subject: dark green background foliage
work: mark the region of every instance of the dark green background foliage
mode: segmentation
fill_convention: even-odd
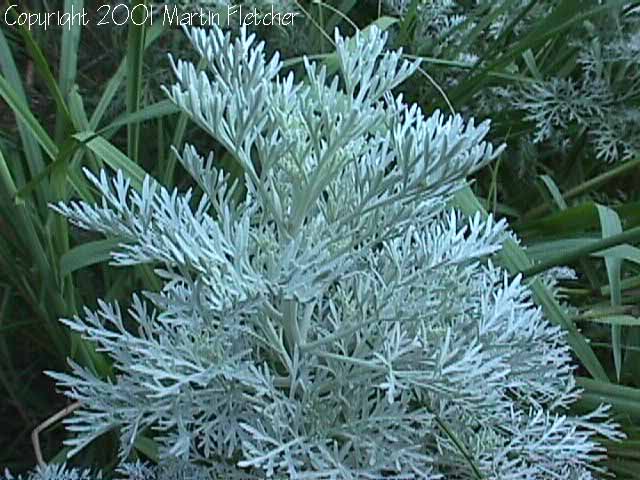
[[[584,393],[577,409],[593,408],[601,402],[609,403],[629,438],[608,446],[608,467],[620,478],[640,478],[640,248],[640,157],[636,149],[640,143],[640,14],[640,2],[552,1],[431,2],[391,2],[336,0],[327,4],[305,1],[288,3],[300,12],[294,28],[259,27],[255,33],[269,39],[269,48],[280,50],[288,67],[299,73],[303,53],[332,65],[333,31],[337,26],[347,36],[374,23],[391,33],[392,47],[403,46],[406,56],[423,58],[422,72],[399,88],[428,112],[438,108],[493,121],[492,140],[509,145],[499,160],[478,174],[471,189],[457,198],[464,210],[485,209],[507,218],[527,249],[508,243],[499,259],[511,272],[523,271],[530,276],[553,267],[568,265],[577,273],[558,285],[564,303],[561,310],[540,290],[537,298],[551,320],[568,327]],[[158,282],[150,268],[112,269],[106,264],[110,243],[74,229],[47,207],[49,203],[72,198],[93,199],[95,194],[80,169],[119,168],[138,181],[146,171],[167,186],[189,187],[189,177],[180,169],[169,146],[189,142],[215,152],[232,174],[240,175],[219,145],[214,145],[165,99],[159,87],[171,82],[167,51],[184,58],[193,55],[180,29],[164,25],[80,26],[31,30],[4,25],[4,4],[0,12],[0,305],[0,464],[20,473],[35,464],[29,433],[41,422],[67,404],[43,370],[65,370],[68,356],[105,377],[114,374],[108,361],[80,338],[69,333],[57,320],[75,314],[81,305],[95,306],[96,298],[126,299],[133,290],[158,288]],[[73,461],[108,469],[114,464],[115,438],[105,435]],[[93,14],[102,1],[43,1],[20,2],[20,11],[50,11],[84,7]],[[64,429],[59,421],[40,436],[45,459],[63,458]],[[616,145],[621,154],[602,158],[602,142]],[[140,457],[152,456],[153,451],[140,444]],[[541,119],[559,119],[545,131]]]

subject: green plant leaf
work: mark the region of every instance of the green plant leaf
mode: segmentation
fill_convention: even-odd
[[[547,175],[541,175],[540,177],[549,191],[553,199],[557,205],[561,210],[565,210],[567,208],[567,204],[562,195],[558,187],[551,177]]]
[[[127,94],[127,113],[131,115],[137,112],[139,108],[142,95],[143,84],[142,73],[145,39],[147,28],[147,24],[143,17],[145,8],[135,8],[138,6],[143,6],[147,5],[146,0],[136,0],[131,6],[132,17],[129,23],[127,56],[126,60],[127,64],[127,84],[126,88]],[[127,128],[128,135],[127,150],[128,157],[136,163],[138,162],[140,131],[140,127],[137,121],[128,123]]]
[[[115,96],[119,90],[127,74],[128,63],[126,55],[107,84],[99,101],[90,118],[90,130],[97,130],[107,110],[112,103]],[[166,30],[167,26],[164,25],[164,22],[157,22],[149,30],[145,38],[144,48],[146,49],[152,44],[159,39]]]
[[[640,227],[636,227],[618,234],[610,236],[604,239],[593,241],[564,252],[550,256],[545,260],[530,266],[522,272],[525,276],[531,276],[542,272],[554,267],[559,266],[566,265],[583,257],[592,254],[605,251],[610,248],[618,246],[628,242],[636,241],[640,240]]]
[[[120,127],[155,119],[181,112],[179,108],[169,100],[163,100],[144,107],[133,113],[121,115],[108,125],[100,129],[97,133],[101,135],[113,135]]]
[[[621,305],[622,301],[621,284],[621,267],[622,263],[621,259],[603,253],[605,257],[605,262],[610,288],[611,305],[615,307]],[[622,233],[622,226],[619,218],[615,211],[601,205],[597,205],[600,220],[603,239]],[[618,324],[612,324],[611,330],[613,353],[617,379],[620,381],[622,362],[622,350],[621,346],[622,342],[622,325]]]
[[[58,84],[61,96],[65,103],[67,110],[64,111],[59,108],[56,118],[55,137],[57,142],[62,141],[65,133],[65,129],[72,125],[72,120],[68,105],[68,96],[75,82],[77,72],[78,54],[82,29],[82,22],[72,22],[67,28],[63,28],[62,32],[61,47],[58,74]],[[65,0],[64,5],[64,11],[69,12],[74,11],[78,12],[83,10],[84,6],[84,0]]]
[[[613,327],[615,326],[619,327],[626,326],[640,326],[640,318],[629,315],[607,315],[609,316],[595,317],[590,317],[582,319],[583,320],[591,322],[607,324]],[[620,344],[617,348],[622,348]]]
[[[23,123],[28,131],[37,141],[51,159],[55,159],[58,153],[58,149],[55,143],[50,137],[35,117],[29,108],[11,86],[5,78],[0,76],[0,95]]]
[[[111,254],[121,242],[116,239],[104,239],[85,243],[75,247],[66,252],[60,259],[60,267],[61,275],[65,276],[86,267],[107,261],[111,258]]]
[[[45,163],[42,155],[42,151],[37,140],[29,127],[22,119],[20,115],[16,114],[18,130],[22,145],[22,149],[24,153],[31,176],[36,175],[45,168]],[[10,49],[2,29],[0,29],[0,66],[7,83],[13,87],[15,98],[25,105],[27,105],[26,95]],[[41,208],[46,208],[46,200],[45,190],[37,191],[37,200]],[[18,171],[18,165],[13,165],[13,172]],[[21,186],[18,182],[17,186]]]
[[[636,419],[640,418],[640,389],[618,385],[609,382],[581,377],[577,377],[577,385],[584,390],[584,391],[578,403],[581,407],[587,410],[592,410],[604,403],[611,405],[613,412]]]
[[[115,170],[122,170],[131,181],[134,188],[140,189],[146,173],[143,169],[104,138],[92,132],[88,131],[75,134],[74,138],[83,144],[87,148],[91,150],[95,155]]]
[[[64,96],[53,74],[45,56],[39,46],[34,39],[30,29],[22,22],[17,22],[17,27],[24,40],[26,46],[32,57],[34,64],[40,75],[43,79],[52,97],[56,104],[58,111],[58,115],[66,122],[71,123],[71,118],[65,100]],[[11,15],[17,20],[17,14],[14,9],[10,9]]]

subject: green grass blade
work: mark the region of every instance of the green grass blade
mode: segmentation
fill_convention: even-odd
[[[107,239],[89,242],[82,244],[71,249],[62,256],[60,260],[60,266],[61,274],[65,276],[83,268],[110,260],[112,251],[114,251],[121,242],[116,239]]]
[[[58,73],[58,84],[63,99],[67,100],[69,94],[75,82],[77,72],[78,52],[82,28],[81,22],[71,22],[68,28],[63,28],[61,43],[61,48]],[[55,137],[58,142],[62,141],[66,128],[71,124],[65,122],[71,120],[71,114],[66,120],[63,115],[63,112],[59,109],[56,121]],[[82,11],[84,4],[84,0],[65,0],[64,5],[64,11],[69,12],[73,11],[77,12]]]
[[[170,186],[174,186],[174,176],[177,159],[176,151],[180,151],[189,120],[188,114],[181,113],[178,118],[174,132],[171,145],[175,147],[175,150],[173,149],[169,152],[167,161],[162,173],[163,185]]]
[[[0,76],[0,95],[23,123],[28,131],[37,141],[51,159],[55,159],[58,153],[58,149],[54,141],[50,138],[48,134],[35,117],[22,98],[18,95],[5,78]]]
[[[610,257],[616,259],[629,261],[640,265],[640,248],[634,247],[630,245],[625,244],[610,248],[602,252],[598,252],[593,254],[595,256],[606,257]]]
[[[610,288],[611,306],[616,307],[622,305],[621,280],[621,271],[622,259],[610,256],[605,254],[605,262]],[[619,218],[615,211],[601,205],[597,205],[601,226],[602,234],[602,238],[607,238],[622,233],[622,226]],[[611,328],[612,344],[617,381],[620,381],[622,361],[622,326],[618,324],[613,324]]]
[[[570,207],[563,211],[550,214],[543,218],[524,222],[516,222],[511,226],[516,230],[529,238],[533,238],[537,235],[552,236],[561,231],[564,236],[581,234],[585,231],[599,228],[599,218],[595,202],[587,202],[576,206]],[[640,201],[633,201],[609,207],[619,215],[625,225],[630,226],[640,225]]]
[[[159,446],[156,441],[144,435],[138,435],[135,440],[134,446],[136,450],[140,452],[148,458],[156,462],[160,461],[159,450]]]
[[[335,7],[333,7],[329,10],[336,10],[340,12],[340,15],[335,11],[333,11],[331,16],[327,20],[325,24],[325,30],[331,34],[340,23],[345,20],[344,16],[347,16],[352,9],[356,6],[358,0],[343,0]]]
[[[616,235],[612,235],[599,241],[595,241],[580,247],[560,253],[551,257],[544,261],[529,267],[521,272],[526,276],[531,276],[545,271],[551,268],[568,264],[583,257],[597,252],[601,252],[613,247],[619,246],[623,244],[640,240],[640,227],[635,227]]]
[[[178,113],[181,111],[174,103],[169,100],[163,100],[142,108],[135,112],[122,115],[114,120],[113,122],[97,131],[98,134],[111,136],[121,127],[139,123]]]
[[[80,142],[114,170],[122,170],[125,175],[130,179],[134,188],[140,189],[146,173],[143,169],[104,138],[92,132],[80,132],[73,137]]]
[[[3,187],[1,191],[11,199],[15,199],[17,189],[13,179],[9,168],[5,159],[1,147],[0,150],[0,180]]]
[[[80,94],[79,94],[77,86],[73,86],[68,95],[68,101],[70,113],[74,128],[77,131],[82,131],[89,130],[89,120],[84,106],[84,102]]]
[[[146,6],[147,2],[144,0],[138,0],[133,3],[131,8],[132,14],[129,25],[128,35],[127,62],[127,96],[126,100],[127,109],[127,113],[131,115],[137,112],[140,106],[142,96],[143,82],[142,74],[145,39],[147,27],[147,23],[144,19],[144,12],[145,8],[135,8],[138,6]],[[127,135],[128,139],[127,148],[128,157],[138,164],[140,132],[140,127],[137,121],[127,125]]]
[[[634,388],[582,377],[577,377],[577,385],[585,390],[578,404],[583,408],[590,410],[597,408],[601,404],[610,404],[614,412],[623,415],[640,420],[640,389]]]
[[[90,130],[97,130],[108,108],[111,104],[115,96],[121,87],[122,83],[126,77],[128,65],[127,57],[125,57],[108,83],[97,105],[90,118]],[[166,28],[163,22],[161,23],[156,23],[148,30],[145,40],[144,48],[146,49],[157,40],[164,33]]]
[[[561,193],[557,185],[550,176],[546,175],[541,175],[540,177],[549,191],[554,201],[558,206],[562,210],[566,210],[567,206],[566,202]]]
[[[596,189],[621,176],[629,174],[635,170],[640,168],[640,155],[606,171],[601,174],[591,178],[576,186],[567,190],[564,195],[565,199],[570,199]],[[550,204],[547,202],[535,207],[524,215],[528,218],[534,217],[544,212],[550,208]]]
[[[68,173],[68,166],[71,158],[76,152],[78,148],[78,143],[72,138],[61,145],[55,158],[46,167],[46,168],[19,189],[16,195],[18,199],[24,200],[27,195],[31,192],[40,190],[41,183],[45,182],[49,176],[58,175],[63,170]]]
[[[568,206],[561,193],[559,188],[553,179],[548,175],[541,175],[541,179],[549,191],[554,201],[560,210],[566,210]],[[586,259],[579,259],[580,266],[585,275],[589,280],[591,286],[595,289],[599,288],[600,282],[598,277],[591,263]]]
[[[22,145],[22,150],[24,154],[29,171],[32,177],[36,175],[45,168],[45,163],[42,155],[42,151],[37,140],[32,133],[28,125],[17,114],[17,126]],[[27,105],[27,100],[23,85],[10,49],[2,29],[0,29],[0,66],[2,73],[8,84],[12,86],[15,94],[16,99]],[[42,209],[46,208],[46,197],[43,190],[37,193],[38,206]]]
[[[591,317],[584,319],[591,322],[600,323],[610,325],[613,327],[632,326],[640,326],[640,318],[629,315],[607,315],[609,316],[595,317]],[[622,348],[621,343],[618,348]]]
[[[36,68],[43,80],[56,104],[58,110],[58,114],[62,117],[64,122],[71,123],[70,115],[63,95],[47,61],[45,56],[33,37],[29,28],[25,25],[18,22],[18,29],[33,60]],[[11,11],[14,17],[17,15],[13,9]]]

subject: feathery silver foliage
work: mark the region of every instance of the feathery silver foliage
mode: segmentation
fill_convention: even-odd
[[[220,168],[213,155],[202,157],[193,146],[186,146],[179,158],[198,186],[197,191],[170,191],[148,176],[139,191],[123,175],[87,174],[102,196],[100,204],[73,202],[53,207],[76,225],[122,240],[112,259],[115,265],[151,264],[163,282],[162,291],[135,296],[128,307],[100,301],[97,310],[63,322],[112,357],[117,379],[107,381],[72,363],[72,373],[51,373],[70,397],[83,405],[67,422],[73,455],[107,430],[119,429],[123,461],[141,432],[158,442],[160,457],[199,465],[221,478],[356,479],[592,479],[598,470],[593,463],[603,453],[593,436],[617,437],[615,427],[607,420],[605,407],[582,417],[567,412],[577,397],[568,347],[561,330],[548,324],[519,277],[513,278],[485,258],[499,249],[507,228],[503,221],[466,218],[448,207],[448,200],[467,175],[500,153],[484,140],[489,126],[435,112],[429,116],[391,91],[418,68],[385,48],[386,36],[375,28],[349,39],[336,34],[338,76],[331,76],[326,67],[304,60],[305,81],[283,73],[280,57],[266,58],[263,45],[243,29],[236,38],[215,28],[189,32],[190,40],[209,68],[200,72],[191,63],[171,59],[177,83],[166,90],[171,99],[234,157],[245,175],[237,180]]]

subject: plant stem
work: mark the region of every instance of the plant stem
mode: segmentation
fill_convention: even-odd
[[[569,251],[555,256],[521,271],[524,276],[532,276],[545,271],[553,267],[567,264],[592,253],[599,252],[618,245],[635,241],[640,239],[640,227],[636,227],[619,234],[610,236],[606,238]]]
[[[640,155],[632,160],[626,162],[619,166],[580,184],[564,193],[563,196],[566,200],[575,197],[594,189],[595,189],[612,180],[636,168],[640,167]],[[535,217],[547,211],[552,206],[548,201],[532,209],[523,215],[526,218]]]

